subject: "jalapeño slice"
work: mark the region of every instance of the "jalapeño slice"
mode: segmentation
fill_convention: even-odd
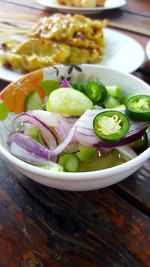
[[[131,120],[136,121],[150,121],[150,96],[148,95],[135,95],[128,99],[127,103],[126,104],[126,114]]]
[[[95,134],[101,139],[105,141],[115,141],[119,140],[125,136],[129,129],[129,121],[127,117],[127,116],[120,112],[112,110],[108,110],[110,111],[105,111],[100,113],[94,118],[93,122],[93,126]]]
[[[71,84],[73,88],[84,93],[84,85],[82,83],[78,82],[72,82]]]
[[[101,83],[100,82],[91,80],[91,81],[88,82],[85,87],[85,94],[90,98],[93,103],[93,104],[97,104],[104,101],[106,99],[107,95],[107,91],[104,85]]]

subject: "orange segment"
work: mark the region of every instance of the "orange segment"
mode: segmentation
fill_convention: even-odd
[[[45,95],[44,90],[38,86],[39,82],[43,79],[43,71],[41,70],[39,70],[32,73],[28,74],[24,76],[19,80],[18,81],[7,86],[4,91],[1,92],[0,97],[4,102],[4,103],[10,112],[20,113],[24,111],[24,104],[25,100],[29,93],[33,91],[37,91],[39,94],[41,98],[41,100],[43,100]]]

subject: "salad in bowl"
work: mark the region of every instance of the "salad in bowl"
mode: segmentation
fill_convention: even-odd
[[[25,76],[16,82],[11,84],[2,91],[0,95],[0,150],[5,157],[20,171],[32,179],[43,184],[57,188],[71,190],[87,190],[101,188],[115,183],[125,178],[137,170],[150,155],[150,150],[149,146],[150,140],[150,90],[148,85],[136,78],[128,74],[125,74],[103,67],[91,65],[61,65],[36,71]]]

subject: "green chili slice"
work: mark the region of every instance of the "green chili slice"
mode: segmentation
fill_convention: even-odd
[[[127,103],[126,104],[126,114],[131,120],[136,121],[150,121],[150,96],[148,95],[135,95],[128,99]]]
[[[83,86],[85,85],[79,82],[73,82],[71,83],[72,87],[73,88],[79,91],[84,93],[84,89],[85,87]]]
[[[95,104],[99,104],[99,103],[104,101],[106,99],[107,95],[107,91],[105,86],[101,83],[97,81],[90,81],[86,84],[85,89],[85,94],[90,98],[94,105]]]
[[[112,110],[108,110],[110,111],[105,111],[100,113],[94,118],[93,123],[93,128],[96,135],[101,139],[105,141],[115,141],[119,140],[124,137],[127,133],[129,129],[129,121],[127,117],[127,116],[120,112]]]

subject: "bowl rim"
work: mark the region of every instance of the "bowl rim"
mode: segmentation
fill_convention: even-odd
[[[150,157],[150,147],[147,149],[142,153],[135,158],[129,161],[116,166],[100,170],[85,172],[58,172],[42,169],[37,166],[32,165],[21,160],[14,156],[6,149],[0,144],[0,152],[12,163],[16,166],[27,171],[27,172],[31,172],[31,173],[43,176],[46,178],[53,178],[58,180],[83,181],[89,180],[104,179],[109,176],[113,176],[119,174],[120,172],[123,173],[130,169],[130,168],[134,168],[136,167],[145,161]],[[119,75],[122,75],[127,78],[131,78],[133,80],[140,82],[142,86],[145,86],[150,92],[150,87],[147,83],[136,77],[131,74],[121,72],[104,66],[100,66],[92,64],[83,64],[80,66],[88,68],[96,68],[104,70],[113,72]],[[1,91],[7,90],[8,87],[15,82],[12,82]],[[57,65],[57,67],[61,68],[65,66],[63,65]],[[30,75],[35,73],[36,71],[30,73]],[[27,73],[24,77],[29,75]]]

